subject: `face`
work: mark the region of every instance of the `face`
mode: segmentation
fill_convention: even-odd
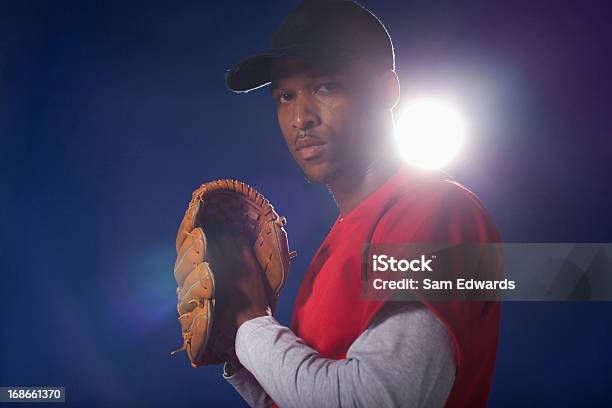
[[[317,183],[333,183],[334,179],[344,174],[348,174],[367,162],[371,144],[375,138],[372,132],[376,109],[375,98],[373,94],[373,74],[365,67],[356,63],[346,65],[339,69],[330,69],[315,68],[297,60],[279,60],[272,65],[272,96],[276,104],[278,121],[284,138],[290,152],[308,180]]]

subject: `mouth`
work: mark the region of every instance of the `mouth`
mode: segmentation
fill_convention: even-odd
[[[306,161],[315,159],[322,154],[325,150],[325,146],[326,142],[320,139],[308,138],[297,140],[295,145],[295,149],[301,159]]]

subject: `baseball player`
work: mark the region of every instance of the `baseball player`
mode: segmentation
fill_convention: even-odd
[[[270,84],[281,132],[292,156],[309,181],[327,185],[339,209],[338,217],[309,265],[295,301],[290,327],[282,326],[270,313],[269,289],[258,273],[236,277],[244,297],[231,308],[235,326],[235,355],[225,359],[224,376],[251,407],[368,407],[391,406],[422,407],[486,407],[493,374],[498,337],[499,305],[493,302],[431,302],[426,300],[399,302],[361,299],[361,276],[362,247],[368,243],[499,242],[500,236],[486,211],[474,193],[440,173],[425,174],[400,163],[394,150],[392,111],[399,98],[399,82],[395,70],[393,45],[384,25],[369,11],[353,1],[304,1],[284,19],[272,37],[272,48],[238,62],[227,74],[227,85],[234,92],[247,92]]]

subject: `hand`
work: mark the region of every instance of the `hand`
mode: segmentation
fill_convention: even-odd
[[[224,376],[229,377],[233,376],[235,374],[243,368],[242,364],[241,364],[237,358],[237,357],[234,358],[229,360],[225,362],[224,367]]]
[[[218,272],[218,299],[226,303],[216,309],[222,311],[223,316],[218,316],[217,319],[223,321],[227,324],[234,324],[233,332],[237,331],[241,324],[248,320],[261,316],[271,315],[269,304],[271,289],[264,279],[264,275],[252,249],[244,235],[233,236],[231,232],[222,231],[213,239],[209,240],[209,252],[211,268],[215,271],[221,271],[222,277]]]

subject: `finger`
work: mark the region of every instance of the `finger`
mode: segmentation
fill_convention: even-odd
[[[209,337],[212,333],[211,331],[212,323],[213,302],[209,300],[204,303],[203,307],[196,309],[193,313],[193,319],[189,331],[191,336],[187,351],[192,364],[200,365],[201,361],[201,357],[204,353]]]
[[[196,266],[204,260],[206,256],[206,238],[201,228],[195,228],[187,237],[180,248],[175,262],[174,271],[174,276],[176,281],[179,286],[183,286],[183,283],[186,278]]]
[[[269,222],[266,226],[262,227],[260,233],[255,242],[254,248],[258,261],[262,268],[272,291],[277,296],[284,285],[286,280],[289,267],[289,253],[286,233],[282,227],[285,222],[284,217],[277,220],[279,221]]]
[[[178,253],[183,243],[187,238],[196,225],[196,218],[199,211],[200,205],[200,200],[194,197],[199,193],[200,189],[193,191],[193,197],[187,209],[177,232],[176,243],[176,249]]]
[[[191,325],[193,320],[193,316],[191,312],[181,314],[178,318],[179,322],[180,322],[182,331],[184,333],[188,331]]]
[[[197,265],[197,267],[189,275],[185,281],[185,283],[180,292],[181,299],[180,297],[178,308],[180,314],[191,312],[197,307],[202,305],[205,301],[214,298],[215,286],[214,277],[207,263],[204,262]]]

